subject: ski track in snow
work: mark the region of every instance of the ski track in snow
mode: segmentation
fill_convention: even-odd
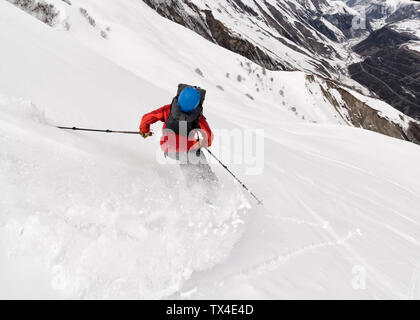
[[[331,241],[321,242],[307,245],[300,248],[294,249],[286,253],[273,258],[258,264],[252,267],[241,272],[241,276],[252,275],[254,274],[259,275],[269,272],[273,271],[278,268],[281,264],[285,263],[298,256],[306,254],[311,251],[326,247],[330,247],[341,246],[346,242],[357,236],[361,236],[360,230],[352,230],[354,231],[349,231],[348,235]]]

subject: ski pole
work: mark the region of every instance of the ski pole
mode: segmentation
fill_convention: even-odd
[[[227,166],[218,159],[208,148],[204,147],[203,147],[212,157],[218,161],[221,166],[225,169],[233,176],[235,180],[239,182],[244,189],[257,201],[258,205],[263,205],[263,201],[258,199],[254,193],[248,189],[248,187],[232,173]]]
[[[92,132],[114,133],[127,134],[140,134],[140,132],[138,131],[118,131],[106,129],[105,130],[97,129],[84,128],[70,127],[57,126],[57,128],[67,130],[87,131]],[[152,131],[151,134],[152,135],[153,135]]]

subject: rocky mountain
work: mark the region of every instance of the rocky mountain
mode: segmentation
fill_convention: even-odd
[[[396,138],[420,144],[420,126],[418,122],[400,113],[379,100],[369,98],[341,85],[337,82],[312,76],[306,76],[308,89],[316,96],[319,94],[331,104],[346,124],[357,127],[373,131]]]
[[[419,97],[420,93],[417,70],[419,69],[418,52],[405,45],[417,41],[418,37],[412,33],[419,29],[417,25],[405,25],[405,30],[401,31],[399,26],[403,23],[420,21],[419,5],[407,0],[380,0],[376,1],[358,0],[337,1],[327,0],[272,1],[230,0],[222,4],[204,0],[173,0],[169,1],[143,0],[151,7],[163,16],[189,28],[211,41],[242,55],[271,70],[302,70],[340,81],[352,86],[356,86],[346,78],[348,76],[370,90],[374,94],[406,114],[419,119]],[[361,42],[352,48],[352,43]]]
[[[420,45],[420,3],[404,1],[384,1],[367,5],[366,12],[373,12],[374,8],[383,8],[376,11],[382,14],[374,15],[374,23],[378,28],[365,39],[353,47],[354,51],[362,57],[362,61],[349,65],[349,71],[352,78],[371,90],[379,97],[404,113],[416,119],[420,119]]]
[[[414,1],[406,0],[345,0],[346,5],[350,7],[359,12],[364,12],[367,20],[371,22],[375,22],[375,20],[379,20],[384,19],[387,23],[392,22],[400,21],[404,19],[410,18],[414,18],[416,14],[416,5]]]
[[[209,40],[246,57],[270,70],[303,70],[329,77],[333,77],[343,68],[342,61],[349,59],[350,54],[342,44],[349,39],[366,35],[372,29],[368,22],[364,28],[354,28],[362,19],[358,13],[341,2],[326,0],[275,1],[269,0],[260,1],[246,0],[230,0],[220,3],[208,0],[173,0],[167,1],[145,0],[143,1],[163,16],[187,27],[193,30]]]
[[[20,8],[25,11],[31,14],[41,21],[51,26],[55,24],[58,14],[57,10],[53,4],[42,1],[28,0],[7,0]]]
[[[366,58],[361,62],[349,66],[349,70],[353,78],[364,85],[377,94],[380,98],[394,106],[394,107],[415,118],[420,119],[420,53],[402,45],[416,38],[408,34],[399,33],[386,26],[372,33],[366,40],[365,40],[355,46],[354,50]]]

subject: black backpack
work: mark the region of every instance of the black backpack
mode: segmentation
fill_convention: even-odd
[[[200,100],[199,104],[196,109],[190,112],[183,112],[180,108],[178,104],[178,98],[181,93],[185,88],[190,87],[190,85],[184,84],[179,84],[177,94],[173,99],[171,105],[171,109],[170,114],[166,122],[166,129],[171,130],[177,134],[187,137],[192,130],[199,128],[199,119],[203,112],[203,103],[205,98],[206,92],[205,90],[195,86],[191,86],[198,90],[200,94]]]

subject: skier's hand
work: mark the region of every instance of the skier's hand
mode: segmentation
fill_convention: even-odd
[[[202,139],[197,139],[195,145],[194,143],[193,148],[194,150],[198,149],[201,149],[204,145],[204,140]]]
[[[140,131],[140,135],[145,139],[150,136],[152,135],[151,131],[150,131],[146,133],[144,133]]]

